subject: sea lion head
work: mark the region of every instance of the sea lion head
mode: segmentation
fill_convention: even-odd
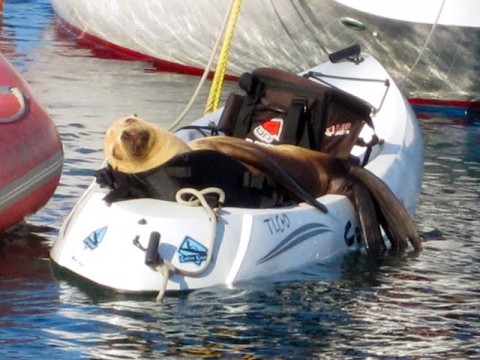
[[[150,124],[134,116],[121,118],[112,123],[107,130],[105,138],[105,152],[107,160],[119,161],[138,161],[145,157],[150,153],[155,141],[155,130],[153,132]]]
[[[111,124],[107,130],[104,145],[104,149],[107,160],[112,167],[120,172],[133,173],[147,170],[160,165],[176,155],[191,149],[181,140],[171,133],[159,127],[136,116],[129,116],[118,119]]]

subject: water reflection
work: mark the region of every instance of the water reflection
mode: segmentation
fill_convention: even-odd
[[[416,219],[419,229],[431,235],[424,243],[424,251],[417,256],[403,255],[371,258],[352,253],[341,262],[313,267],[274,279],[265,279],[231,288],[219,287],[168,296],[164,304],[155,303],[154,295],[138,296],[122,295],[52,273],[48,259],[48,250],[66,216],[92,178],[92,174],[102,162],[102,135],[111,120],[133,112],[164,125],[176,118],[190,98],[198,79],[174,74],[151,73],[149,64],[91,57],[91,52],[58,33],[54,23],[30,22],[37,34],[31,36],[20,21],[26,10],[46,11],[48,0],[8,2],[25,7],[4,13],[0,34],[0,48],[11,48],[9,58],[19,65],[39,100],[47,109],[59,127],[65,150],[65,167],[59,188],[47,206],[28,220],[30,224],[0,238],[0,356],[8,358],[31,358],[34,354],[49,358],[216,358],[416,358],[480,358],[479,298],[480,228],[479,204],[480,188],[480,127],[459,125],[454,120],[437,118],[422,121],[426,150],[425,176],[421,200]],[[186,122],[201,114],[207,90],[205,89]],[[39,34],[41,28],[41,40],[28,39]],[[227,91],[236,88],[236,84],[228,84]]]
[[[327,280],[315,279],[315,269],[292,275],[290,280],[246,285],[235,289],[215,288],[169,297],[164,305],[157,304],[152,297],[133,297],[117,295],[108,291],[100,292],[90,285],[89,291],[70,282],[59,281],[55,287],[48,279],[48,273],[34,275],[43,279],[43,283],[35,279],[36,286],[25,287],[18,297],[29,299],[23,301],[7,295],[7,303],[16,303],[17,310],[9,319],[10,337],[34,321],[33,335],[19,337],[22,346],[38,337],[44,340],[36,346],[63,349],[69,356],[95,358],[158,358],[164,356],[193,358],[232,357],[254,357],[265,358],[282,356],[286,358],[345,357],[363,358],[368,357],[404,358],[421,357],[465,358],[478,356],[479,288],[477,284],[479,272],[478,205],[478,162],[465,164],[447,153],[458,149],[447,148],[446,153],[440,152],[438,158],[428,158],[424,193],[419,213],[419,226],[424,229],[441,229],[445,238],[425,242],[425,249],[416,259],[403,256],[383,259],[373,259],[355,256],[345,259],[339,273]],[[63,185],[66,193],[69,187],[81,187],[73,172],[67,175],[72,183]],[[17,285],[26,276],[13,273]],[[37,254],[26,259],[35,264]],[[32,306],[45,315],[31,313]],[[74,195],[67,200],[73,203]]]
[[[400,358],[453,355],[463,357],[478,353],[478,343],[472,339],[480,335],[475,325],[480,318],[477,311],[479,287],[472,286],[473,274],[478,274],[478,262],[463,264],[465,271],[454,271],[460,264],[455,262],[439,269],[436,257],[451,257],[456,248],[443,247],[441,255],[427,242],[425,252],[414,258],[404,255],[374,259],[352,253],[339,265],[332,267],[338,271],[336,279],[324,280],[314,277],[315,268],[300,272],[278,282],[266,280],[247,284],[231,289],[220,287],[199,290],[168,297],[164,304],[154,303],[153,298],[110,294],[94,295],[95,290],[83,291],[71,283],[61,283],[59,298],[68,308],[66,314],[58,313],[74,322],[89,321],[92,328],[102,327],[98,346],[87,354],[96,357],[115,353],[118,357],[128,352],[142,358],[155,358],[162,355],[219,357],[228,355],[268,357],[280,355],[295,358],[309,358],[321,356],[351,356],[355,357],[382,356]],[[464,340],[467,334],[474,336],[471,340]]]
[[[480,189],[479,185],[480,171],[480,128],[475,126],[446,126],[424,123],[424,130],[427,156],[426,165],[430,171],[425,172],[422,201],[424,205],[420,210],[418,216],[421,223],[433,227],[438,226],[450,239],[459,236],[463,241],[479,240],[478,231],[480,224],[479,209]]]
[[[145,63],[92,57],[90,51],[78,46],[74,39],[66,39],[56,23],[52,23],[45,30],[43,37],[46,43],[35,52],[35,61],[23,75],[29,81],[40,102],[45,106],[57,125],[63,142],[65,154],[64,172],[57,192],[46,210],[32,218],[34,222],[40,216],[40,221],[51,221],[53,226],[59,227],[64,218],[84,190],[92,180],[93,172],[100,167],[103,157],[103,135],[108,126],[114,119],[134,113],[144,118],[168,127],[185,108],[198,82],[198,78],[175,74],[150,72],[150,64]],[[208,88],[203,88],[198,100],[184,122],[189,122],[201,115],[208,93]],[[227,89],[236,88],[236,84],[227,83]]]

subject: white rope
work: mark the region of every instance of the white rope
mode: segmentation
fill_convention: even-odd
[[[445,4],[447,0],[443,0],[436,18],[435,22],[433,23],[432,27],[420,52],[415,61],[407,73],[402,79],[399,83],[400,87],[407,79],[411,73],[416,67],[423,55],[426,50],[426,49],[437,26]]]
[[[156,301],[161,302],[163,302],[165,296],[168,280],[169,282],[170,276],[174,273],[174,269],[173,266],[169,263],[165,261],[162,265],[156,267],[156,271],[161,273],[162,277],[162,283],[158,294],[156,298]]]
[[[186,188],[178,190],[176,194],[176,200],[179,204],[191,206],[197,206],[201,204],[205,210],[211,210],[211,213],[216,216],[212,209],[206,201],[205,199],[205,195],[212,194],[216,194],[219,198],[219,202],[222,203],[225,201],[225,195],[224,191],[219,188],[214,187],[210,187],[199,191],[195,189],[191,188]],[[188,199],[182,198],[187,195],[191,196]]]
[[[203,273],[211,263],[212,256],[215,243],[217,226],[217,215],[215,211],[208,203],[205,198],[206,195],[216,194],[219,198],[219,203],[223,203],[225,199],[225,194],[223,190],[214,187],[210,187],[199,191],[192,188],[188,188],[180,189],[176,194],[176,201],[180,204],[188,206],[197,206],[201,205],[208,215],[211,226],[210,229],[210,237],[208,240],[207,249],[207,257],[202,267],[194,271],[190,271],[178,269],[174,265],[164,259],[161,264],[155,267],[155,271],[162,273],[162,281],[159,292],[157,296],[157,301],[162,302],[164,298],[168,282],[171,275],[178,274],[190,277],[195,277]]]
[[[224,18],[224,21],[221,28],[209,58],[208,62],[200,80],[189,102],[183,111],[175,121],[170,125],[169,130],[172,131],[185,117],[190,110],[194,103],[209,74],[216,56],[220,47],[221,41],[223,38],[226,31],[229,20],[230,14],[234,6],[235,0],[232,0],[230,5]]]

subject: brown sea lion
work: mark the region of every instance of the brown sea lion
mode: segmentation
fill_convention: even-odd
[[[414,224],[404,206],[396,197],[384,182],[369,171],[361,167],[350,164],[344,160],[332,156],[328,154],[291,145],[277,145],[271,148],[236,138],[219,136],[202,138],[188,143],[192,149],[209,149],[219,151],[232,157],[249,167],[271,176],[281,183],[285,180],[285,172],[304,190],[315,197],[319,197],[326,194],[338,194],[347,196],[353,204],[357,212],[360,225],[360,231],[368,249],[373,252],[381,252],[385,249],[377,223],[381,224],[392,244],[392,249],[405,249],[409,241],[417,252],[421,249],[421,241]],[[292,190],[287,184],[287,189]]]
[[[194,150],[189,145],[170,132],[154,124],[133,115],[118,119],[111,124],[107,130],[104,142],[104,150],[107,161],[113,170],[128,174],[143,172],[153,169],[165,163],[175,156]],[[289,176],[287,173],[278,168],[278,173],[281,174],[282,184],[303,201],[308,203],[323,212],[327,212],[326,207],[307,191],[302,188],[293,180]]]
[[[148,170],[156,167],[177,155],[191,150],[187,144],[171,133],[154,124],[150,123],[133,115],[127,117],[121,118],[113,122],[107,130],[104,142],[104,149],[106,158],[108,162],[115,170],[130,174]]]
[[[264,174],[277,183],[298,200],[307,202],[321,211],[327,212],[325,206],[316,199],[324,194],[338,194],[347,196],[353,204],[358,215],[361,234],[369,251],[379,253],[386,251],[378,224],[380,224],[389,238],[394,250],[406,248],[409,241],[417,251],[421,249],[421,242],[413,222],[403,205],[383,182],[369,171],[327,154],[291,145],[278,145],[274,147],[261,146],[238,138],[219,136],[202,138],[192,141],[187,144],[173,134],[137,117],[127,117],[116,121],[109,127],[105,141],[105,152],[109,163],[115,170],[127,173],[134,173],[152,169],[164,163],[177,155],[194,150],[213,150],[224,154],[242,163],[252,171]]]

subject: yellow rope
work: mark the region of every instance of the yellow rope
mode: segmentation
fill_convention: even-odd
[[[229,23],[225,35],[214,76],[211,86],[210,91],[205,110],[205,114],[218,109],[220,102],[229,55],[230,48],[236,25],[240,12],[242,0],[233,0],[231,6],[229,13]]]

